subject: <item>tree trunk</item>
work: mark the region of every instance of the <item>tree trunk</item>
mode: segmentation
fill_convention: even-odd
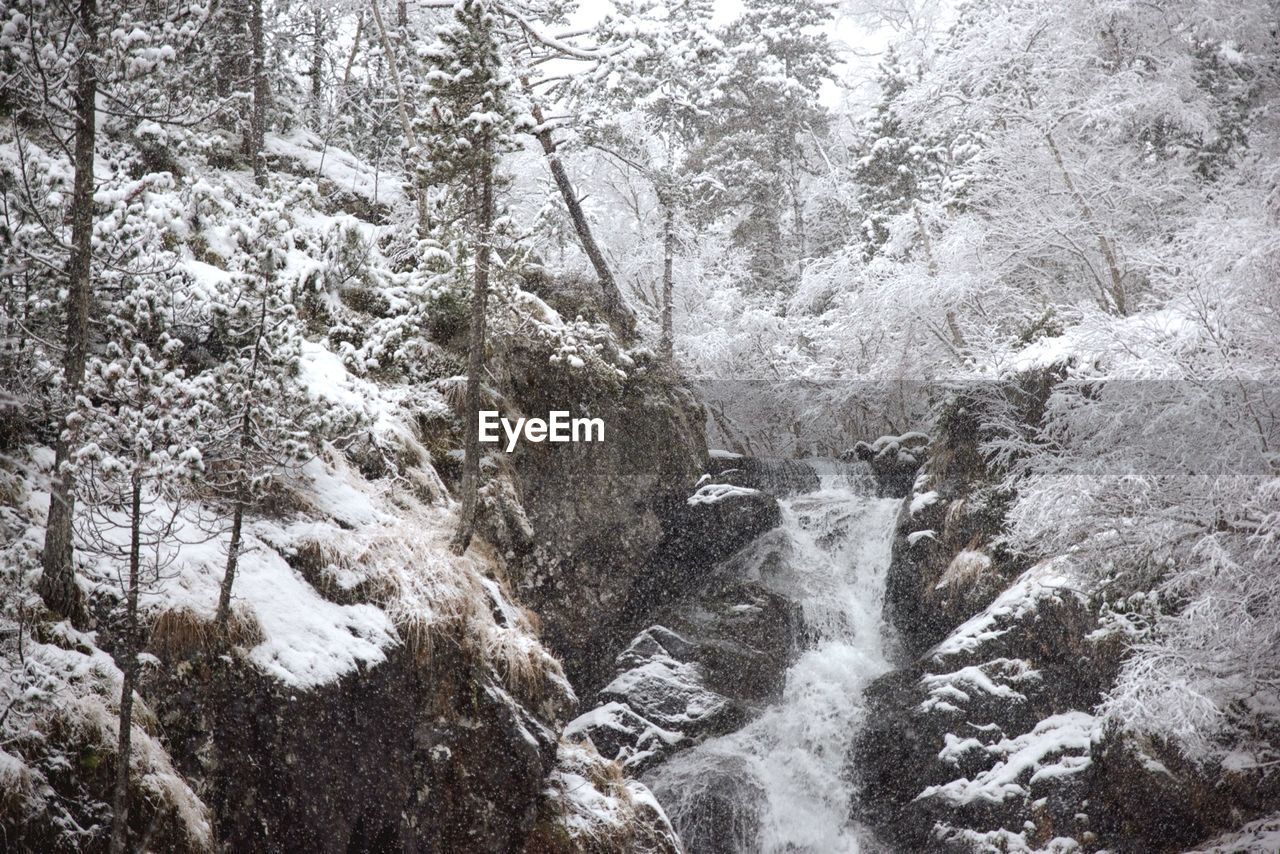
[[[1107,268],[1109,283],[1104,286],[1099,283],[1103,292],[1103,308],[1113,308],[1121,316],[1127,314],[1127,296],[1113,243],[1105,234],[1101,222],[1097,219],[1091,206],[1080,191],[1066,166],[1065,161],[1053,136],[1048,129],[1042,129],[1041,133],[1067,189],[1083,218],[1094,231],[1094,236]],[[1034,110],[1034,103],[1029,92],[1024,91],[1024,98],[1029,110]]]
[[[324,21],[323,12],[319,7],[313,11],[312,54],[309,72],[311,88],[310,94],[312,106],[312,111],[316,127],[319,128],[322,111],[321,104],[324,61]]]
[[[138,620],[137,616],[140,579],[141,474],[135,469],[131,479],[131,518],[128,586],[126,600],[126,622],[121,654],[123,678],[119,710],[119,724],[116,779],[114,784],[112,826],[110,845],[110,854],[124,854],[127,848],[129,806],[128,792],[133,699],[137,670]]]
[[[661,321],[661,353],[667,361],[673,360],[673,293],[674,289],[673,272],[674,240],[674,211],[671,202],[664,203],[663,249],[664,254],[663,271],[663,295]]]
[[[252,107],[249,134],[249,151],[255,182],[260,188],[267,185],[267,172],[263,149],[265,141],[266,118],[269,96],[269,87],[265,72],[265,47],[262,0],[253,0],[251,9],[250,28],[252,59]]]
[[[917,202],[912,204],[912,210],[926,257],[928,274],[932,277],[936,277],[938,273],[936,259],[933,253],[931,239]],[[953,348],[962,349],[967,346],[967,341],[959,327],[956,313],[954,309],[948,308],[945,315],[948,328],[952,338]]]
[[[349,85],[352,70],[360,45],[364,27],[365,19],[363,10],[358,16],[354,35],[351,48],[344,70],[341,86],[343,95],[345,101],[345,92]]]
[[[231,535],[224,575],[220,588],[220,592],[215,621],[220,638],[226,638],[233,585],[238,564],[238,557],[241,546],[243,516],[246,503],[242,494],[237,499],[234,506]]]
[[[262,265],[263,285],[260,309],[239,432],[239,456],[235,499],[229,548],[214,622],[221,638],[226,638],[233,585],[238,565],[238,556],[241,548],[243,517],[250,495],[250,481],[249,462],[253,425],[252,414],[263,341],[266,330],[267,308],[267,290],[271,285],[273,266],[270,254],[266,254]]]
[[[418,164],[420,155],[406,97],[400,80],[395,52],[382,17],[378,0],[371,0],[371,8],[385,56],[389,75],[396,93],[398,110],[405,142],[408,149],[405,166],[414,187],[418,221],[417,225],[419,240],[425,240],[429,235],[431,226],[425,181]]]
[[[541,108],[533,105],[531,112],[536,124],[534,135],[540,143],[553,178],[561,194],[583,249],[594,269],[601,288],[604,308],[609,318],[619,325],[627,335],[634,331],[635,317],[621,292],[595,239],[580,202],[559,156],[555,142],[550,130],[545,124]]]
[[[78,16],[86,39],[76,67],[74,170],[72,208],[72,246],[69,260],[64,361],[64,416],[71,413],[84,379],[90,327],[89,314],[92,290],[92,250],[94,175],[93,171],[96,141],[96,79],[97,17],[96,0],[82,0]],[[75,427],[66,421],[55,442],[55,461],[51,486],[39,592],[50,609],[78,624],[85,620],[84,598],[76,584],[73,561],[74,473],[70,470]]]
[[[481,377],[483,372],[490,259],[490,235],[494,211],[493,190],[493,140],[487,134],[482,143],[484,152],[481,163],[481,196],[477,228],[475,281],[471,310],[468,348],[468,368],[466,394],[466,422],[462,487],[462,505],[459,525],[452,544],[453,551],[459,555],[465,552],[474,534],[477,519],[480,470],[480,453],[478,420],[481,403]]]

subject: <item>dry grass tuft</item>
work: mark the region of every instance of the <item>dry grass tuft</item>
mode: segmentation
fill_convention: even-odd
[[[219,637],[219,631],[214,619],[200,614],[187,606],[165,610],[156,619],[150,631],[149,650],[164,660],[180,660],[211,652],[222,647],[236,647],[249,648],[262,642],[265,637],[260,625],[252,612],[242,607],[233,607],[229,615],[224,636]]]

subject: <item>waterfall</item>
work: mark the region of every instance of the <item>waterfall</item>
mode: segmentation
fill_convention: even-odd
[[[803,852],[830,854],[875,850],[866,833],[849,820],[852,789],[845,770],[846,754],[863,712],[861,696],[869,682],[889,669],[883,649],[881,609],[898,500],[874,498],[874,483],[863,467],[831,461],[813,461],[820,488],[782,500],[783,524],[740,556],[743,572],[801,603],[806,627],[803,649],[788,671],[781,698],[743,728],[675,755],[645,778],[664,805],[691,854],[719,852]]]

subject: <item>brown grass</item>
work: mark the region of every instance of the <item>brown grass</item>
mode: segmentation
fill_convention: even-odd
[[[213,618],[203,616],[186,606],[165,610],[156,619],[151,628],[148,649],[161,659],[170,661],[187,659],[211,652],[220,647],[236,647],[249,648],[262,642],[264,635],[258,621],[250,610],[240,607],[233,607],[228,617],[225,636],[221,637]]]

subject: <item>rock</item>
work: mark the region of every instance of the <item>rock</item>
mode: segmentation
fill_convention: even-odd
[[[664,729],[643,717],[624,702],[612,701],[603,704],[576,718],[565,727],[564,736],[572,740],[590,740],[601,756],[618,761],[625,768],[633,773],[639,773],[660,761],[685,742],[685,736],[680,732]]]
[[[458,653],[442,647],[426,670],[401,649],[376,666],[312,690],[291,689],[251,669],[215,663],[185,680],[201,679],[205,689],[168,692],[161,712],[175,757],[181,759],[185,775],[204,782],[216,820],[215,835],[229,850],[334,852],[402,850],[473,851],[519,850],[532,828],[546,778],[556,761],[557,723],[525,707],[482,671],[469,665]]]
[[[744,716],[742,705],[708,687],[703,665],[697,660],[700,647],[659,624],[642,631],[616,659],[616,677],[598,693],[602,705],[572,721],[566,729],[567,735],[589,737],[603,757],[617,759],[631,772],[639,773],[678,749],[708,736],[729,731],[742,724]]]
[[[769,493],[778,498],[813,491],[819,489],[819,477],[815,470],[804,461],[785,459],[777,460],[748,457],[724,452],[713,452],[707,462],[705,470],[712,482],[747,487]]]
[[[1004,514],[1013,496],[999,489],[999,473],[991,471],[979,449],[982,419],[978,411],[957,403],[953,414],[945,420],[943,432],[932,444],[932,454],[910,487],[897,522],[891,562],[886,582],[886,613],[911,656],[919,655],[972,615],[979,612],[1029,565],[1026,560],[993,543],[1005,528]]]
[[[656,549],[651,559],[652,572],[640,589],[642,593],[653,593],[655,602],[661,602],[677,591],[690,589],[699,577],[752,541],[781,523],[781,509],[775,496],[752,488],[709,483],[703,485],[692,495],[680,500],[666,502],[663,513],[664,529],[668,532]]]
[[[856,738],[851,765],[859,780],[858,815],[897,847],[919,851],[998,847],[1018,835],[1025,844],[1042,844],[1057,835],[1079,838],[1093,831],[1087,774],[1101,726],[1091,711],[1116,673],[1116,663],[1095,654],[1087,637],[1096,627],[1096,616],[1063,563],[1049,561],[1027,571],[982,612],[961,625],[917,661],[876,681],[867,692],[867,725]]]
[[[897,436],[881,436],[871,443],[859,441],[854,448],[841,454],[840,459],[847,461],[863,461],[870,464],[879,485],[879,494],[883,497],[903,497],[908,494],[917,472],[925,460],[929,447],[929,438],[925,433],[910,432]]]
[[[760,707],[779,696],[787,668],[793,660],[803,629],[799,606],[777,593],[738,578],[741,568],[732,561],[712,571],[694,592],[657,610],[657,616],[664,621],[640,632],[616,659],[615,677],[600,693],[601,705],[571,722],[565,734],[589,737],[603,756],[618,759],[632,774],[647,770],[677,750],[690,746],[703,738],[738,727]]]
[[[666,778],[662,784],[655,781],[655,787],[665,784],[677,787],[681,793],[680,806],[686,815],[672,814],[672,818],[682,829],[682,840],[688,851],[700,854],[732,854],[759,850],[761,803],[766,794],[746,766],[746,757],[719,754],[706,763],[701,763],[686,773],[697,775],[696,782],[678,778]],[[658,787],[655,792],[662,798],[663,790]],[[697,816],[697,821],[689,821],[688,816]]]
[[[560,744],[555,769],[549,777],[534,829],[523,850],[527,854],[683,854],[684,849],[661,805],[643,784],[620,774],[617,765],[604,759],[588,744],[565,740]]]
[[[700,473],[706,454],[702,410],[690,394],[673,380],[652,374],[630,381],[618,397],[599,400],[590,411],[607,422],[606,441],[599,443],[522,445],[510,459],[519,500],[531,535],[523,536],[521,526],[506,526],[522,535],[495,543],[522,598],[542,619],[545,642],[562,658],[571,681],[578,686],[597,687],[612,658],[600,655],[601,647],[613,651],[640,626],[627,608],[635,589],[652,574],[652,559],[670,530],[667,509],[684,501]],[[513,380],[513,395],[523,411],[537,413],[565,407],[564,388],[531,369],[531,375]]]
[[[1031,565],[997,546],[1013,496],[1002,490],[1003,472],[990,465],[980,448],[994,419],[983,409],[992,399],[960,395],[944,410],[930,456],[912,485],[898,519],[886,593],[885,613],[898,630],[905,664],[874,682],[866,692],[867,716],[851,751],[849,769],[859,788],[853,812],[895,850],[936,851],[1109,850],[1119,852],[1176,852],[1280,807],[1280,782],[1251,760],[1219,768],[1191,763],[1170,746],[1139,739],[1094,714],[1101,700],[1113,687],[1132,638],[1100,618],[1103,597],[1090,584],[1096,575],[1071,566],[1069,555]],[[1038,422],[1055,376],[1038,370],[1001,389],[1003,416],[1031,426]],[[1266,830],[1248,830],[1211,840],[1209,851],[1273,850],[1274,846],[1248,847]]]
[[[1118,851],[1175,852],[1239,825],[1244,818],[1274,812],[1280,805],[1280,783],[1262,767],[1236,771],[1194,765],[1168,746],[1125,733],[1109,731],[1094,750],[1094,760],[1088,774],[1088,786],[1096,817],[1098,839]],[[1254,848],[1241,844],[1225,851],[1275,851],[1274,845]]]

